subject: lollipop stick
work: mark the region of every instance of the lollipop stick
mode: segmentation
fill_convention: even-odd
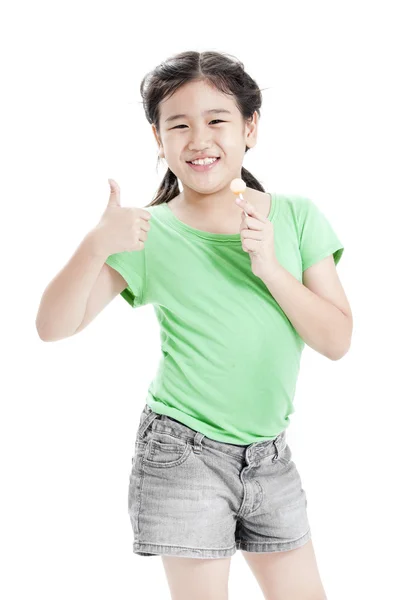
[[[239,195],[239,198],[242,200],[244,200],[244,198],[241,192]],[[248,215],[244,209],[242,209],[246,216],[248,216]]]

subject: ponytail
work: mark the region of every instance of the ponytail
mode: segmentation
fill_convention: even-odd
[[[178,179],[174,173],[168,168],[166,173],[157,191],[154,199],[146,207],[169,202],[169,201],[180,194]],[[265,192],[264,188],[258,180],[246,169],[242,166],[241,173],[241,177],[245,182],[247,187],[263,192]]]

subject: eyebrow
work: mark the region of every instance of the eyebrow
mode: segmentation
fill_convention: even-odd
[[[225,113],[232,114],[229,110],[222,108],[216,108],[218,109],[213,109],[207,110],[202,112],[202,116],[212,113],[214,114],[221,113]],[[182,118],[186,118],[189,116],[185,114],[177,114],[169,117],[165,120],[165,123],[178,119]]]

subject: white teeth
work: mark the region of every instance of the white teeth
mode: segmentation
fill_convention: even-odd
[[[210,164],[216,161],[218,159],[215,157],[213,158],[200,159],[193,161],[191,161],[192,164],[196,164],[203,165]]]

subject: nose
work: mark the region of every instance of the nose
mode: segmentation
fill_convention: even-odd
[[[210,134],[203,128],[205,127],[193,127],[191,135],[191,139],[188,147],[191,152],[199,151],[199,152],[207,150],[213,146],[212,141],[206,137]]]

